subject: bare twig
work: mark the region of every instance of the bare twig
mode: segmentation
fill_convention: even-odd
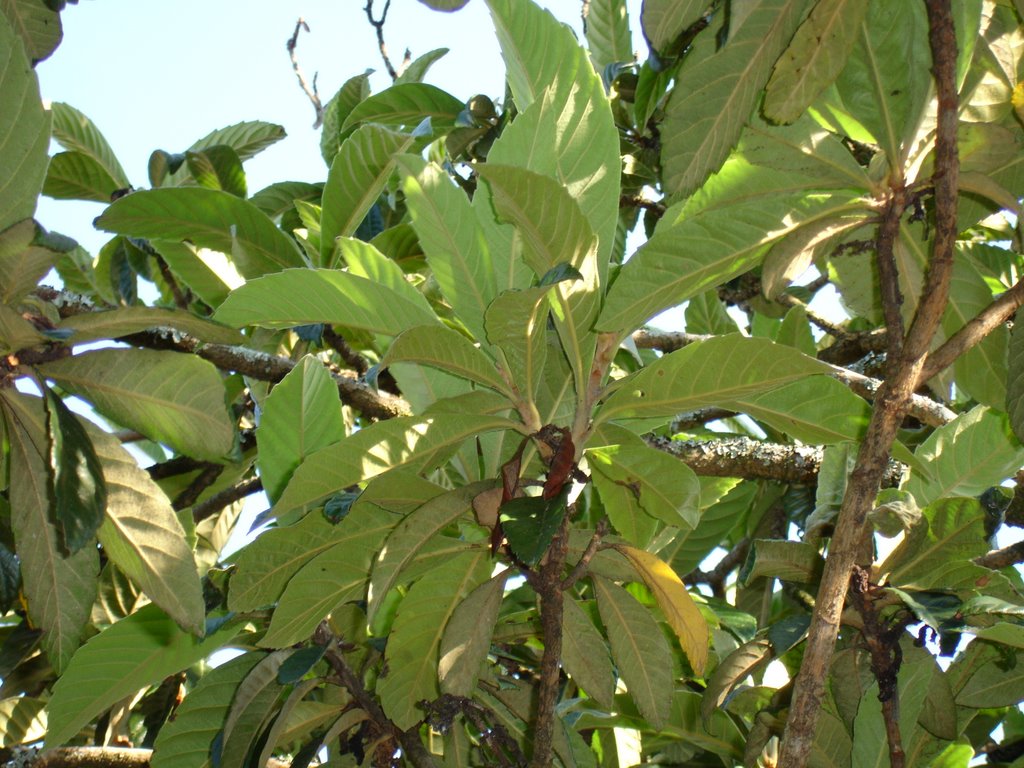
[[[666,205],[660,201],[651,200],[640,195],[633,195],[625,194],[620,196],[619,205],[620,208],[637,208],[648,211],[657,219],[661,218],[667,209]]]
[[[315,73],[311,83],[307,78],[298,61],[296,49],[300,31],[311,32],[308,25],[301,16],[297,21],[292,35],[285,44],[288,51],[292,66],[301,88],[315,109],[315,120],[312,127],[315,129],[320,127],[323,121],[324,109],[317,88],[317,74]]]
[[[379,18],[375,18],[373,8],[374,0],[367,0],[364,10],[370,24],[374,27],[378,43],[378,48],[388,73],[393,81],[398,80],[399,74],[393,65],[388,54],[386,44],[384,39],[383,30],[390,7],[391,0],[386,0],[383,9]]]
[[[212,516],[224,508],[248,496],[259,492],[263,490],[261,477],[254,477],[238,483],[226,489],[195,505],[192,509],[193,520],[198,523]]]
[[[561,589],[565,591],[571,588],[585,575],[590,562],[598,550],[602,540],[609,530],[609,523],[607,518],[603,518],[597,525],[595,531],[577,563],[569,574],[561,583]]]
[[[778,763],[789,768],[805,768],[809,756],[851,571],[859,555],[865,550],[866,520],[887,464],[888,454],[911,397],[920,382],[927,350],[945,309],[953,263],[953,247],[956,235],[958,163],[956,143],[957,101],[955,86],[956,41],[949,0],[925,0],[929,19],[929,36],[938,100],[935,164],[936,237],[929,267],[916,312],[905,340],[891,338],[891,372],[874,403],[872,418],[847,487],[821,581],[800,672],[797,678]],[[877,246],[880,264],[889,258],[902,210],[900,194],[894,194],[882,217]],[[894,320],[899,314],[898,297],[883,292],[889,335],[895,337],[902,321]]]

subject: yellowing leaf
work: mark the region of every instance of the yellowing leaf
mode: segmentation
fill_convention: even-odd
[[[697,675],[702,675],[708,659],[708,627],[703,615],[677,575],[669,565],[651,553],[625,545],[619,545],[615,548],[630,561],[652,592],[669,624],[677,634],[681,645]]]

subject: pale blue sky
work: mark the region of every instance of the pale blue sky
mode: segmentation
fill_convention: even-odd
[[[286,180],[323,181],[327,171],[319,152],[319,132],[312,129],[314,110],[297,84],[285,47],[299,15],[311,26],[311,33],[299,36],[298,57],[309,78],[319,70],[319,91],[324,102],[350,77],[372,67],[371,86],[376,93],[390,83],[378,53],[375,35],[364,14],[364,0],[83,0],[62,13],[66,38],[53,56],[38,66],[43,99],[67,102],[91,117],[110,142],[135,186],[148,187],[147,161],[154,148],[178,153],[210,131],[242,120],[258,119],[283,124],[289,136],[246,164],[250,194],[271,183]],[[396,66],[408,46],[414,57],[444,46],[451,51],[433,66],[427,80],[463,100],[478,93],[502,97],[504,68],[484,0],[471,0],[465,8],[451,15],[432,11],[417,0],[393,0],[384,33]],[[91,222],[104,208],[99,204],[44,200],[36,216],[45,227],[72,235],[94,254],[108,237],[92,229]],[[541,3],[580,34],[580,0],[553,0]],[[633,19],[634,46],[645,46],[637,22]],[[378,16],[384,0],[375,0]]]

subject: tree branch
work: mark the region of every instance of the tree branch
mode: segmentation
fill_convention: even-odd
[[[997,570],[1021,563],[1024,563],[1024,540],[1007,546],[1000,549],[990,551],[985,554],[974,559],[974,563],[990,569]]]
[[[887,463],[889,451],[910,400],[921,379],[925,356],[942,316],[948,295],[956,230],[958,159],[956,143],[957,103],[955,84],[956,42],[949,0],[925,0],[929,21],[929,36],[938,100],[938,115],[935,158],[936,232],[934,248],[918,307],[905,340],[890,338],[890,350],[899,350],[899,356],[889,361],[891,372],[874,402],[872,418],[848,484],[820,584],[801,668],[795,681],[794,695],[785,729],[779,763],[787,768],[805,768],[809,756],[851,571],[865,544],[867,514],[870,510]],[[895,194],[887,207],[879,230],[879,263],[892,258],[891,249],[902,210],[900,195]],[[887,320],[893,316],[893,298],[883,294]],[[889,327],[889,334],[895,337],[898,325]]]
[[[301,88],[314,107],[315,113],[315,120],[312,127],[316,129],[320,127],[323,121],[324,109],[317,88],[317,77],[315,73],[311,84],[307,79],[297,59],[296,49],[300,31],[311,32],[308,25],[301,16],[297,21],[292,35],[285,44],[287,48],[294,72]]]
[[[109,747],[57,747],[41,753],[35,758],[26,763],[27,768],[149,768],[153,750],[147,749],[133,749]],[[289,762],[271,758],[265,768],[288,768]]]
[[[210,517],[229,505],[263,490],[261,477],[254,477],[238,483],[215,494],[201,503],[195,505],[192,510],[194,522],[198,523]]]

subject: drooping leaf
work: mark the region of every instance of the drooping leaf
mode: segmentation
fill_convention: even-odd
[[[249,652],[227,662],[205,674],[175,711],[175,716],[162,727],[155,743],[151,762],[152,768],[209,768],[211,747],[214,738],[222,729],[238,686],[265,654],[257,652]]]
[[[632,564],[653,594],[669,624],[675,632],[695,674],[701,677],[707,662],[709,638],[707,623],[693,599],[686,590],[680,578],[670,566],[655,555],[626,545],[620,545],[618,549]]]
[[[396,362],[411,362],[436,368],[483,385],[502,393],[509,393],[509,387],[496,368],[495,363],[463,335],[437,324],[428,326],[421,326],[405,331],[394,340],[379,364],[382,368]]]
[[[443,131],[454,126],[457,118],[464,108],[464,104],[444,90],[425,83],[396,83],[389,88],[362,101],[350,112],[342,127],[343,132],[354,128],[361,124],[368,123],[412,129],[421,123],[424,118],[430,118],[433,129]]]
[[[377,423],[363,429],[338,443],[315,452],[297,469],[275,508],[279,515],[312,504],[341,489],[398,467],[425,469],[436,467],[455,451],[465,440],[493,430],[519,428],[516,423],[499,416],[482,416],[463,413],[439,413],[433,416],[403,417]]]
[[[466,697],[471,694],[476,685],[480,669],[490,650],[491,640],[501,604],[506,581],[511,571],[505,570],[474,589],[453,612],[445,628],[439,651],[439,679],[441,692]]]
[[[88,432],[101,463],[108,494],[106,516],[98,531],[98,537],[106,555],[185,631],[200,635],[204,631],[205,608],[195,559],[186,539],[185,532],[166,495],[114,437],[95,428],[89,428]]]
[[[59,14],[42,3],[31,0],[1,0],[0,10],[7,18],[9,23],[20,39],[32,64],[35,65],[49,57],[62,40],[62,28]]]
[[[710,174],[719,168],[738,141],[744,125],[750,117],[771,74],[771,69],[796,30],[807,4],[806,0],[759,0],[738,25],[733,20],[728,40],[721,50],[692,66],[683,68],[666,108],[661,159],[665,186],[670,194],[680,197],[688,195],[698,188]]]
[[[845,64],[857,40],[869,4],[853,0],[824,0],[816,3],[810,13],[797,30],[792,40],[779,60],[767,85],[764,106],[765,115],[775,121],[785,123],[793,122],[806,110],[823,89],[833,82]]]
[[[51,158],[42,189],[42,194],[56,199],[79,200],[86,200],[109,203],[114,192],[119,189],[117,182],[95,157],[82,152],[73,151],[59,153]]]
[[[397,335],[408,328],[438,323],[436,316],[417,303],[412,303],[389,288],[359,276],[338,270],[294,269],[252,280],[234,290],[214,315],[216,320],[237,327],[252,325],[275,328],[285,328],[318,322],[343,325],[389,335]]]
[[[465,597],[485,579],[490,568],[490,558],[486,549],[479,549],[452,558],[430,571],[412,586],[400,605],[389,635],[385,655],[390,673],[377,682],[377,693],[388,716],[399,728],[408,729],[421,720],[425,714],[418,706],[418,701],[434,701],[440,694],[438,679],[439,653],[445,626]]]
[[[669,647],[656,622],[647,609],[620,586],[602,577],[592,573],[591,578],[597,598],[598,608],[610,642],[612,655],[619,673],[642,716],[657,728],[661,728],[669,716],[672,694],[672,659]]]
[[[336,385],[322,362],[308,354],[273,389],[264,402],[261,419],[256,434],[259,453],[258,462],[265,492],[273,502],[279,497],[295,469],[311,453],[344,438],[346,432]]]
[[[577,601],[567,595],[564,600],[562,644],[563,662],[566,671],[585,692],[602,706],[610,709],[614,708],[615,677],[610,658],[608,646],[586,612]]]
[[[233,425],[225,408],[223,380],[213,365],[196,357],[167,352],[138,349],[99,349],[40,366],[39,371],[69,391],[89,401],[101,412],[115,421],[196,458],[215,460],[229,453],[233,440]]]
[[[9,393],[2,396],[7,438],[10,446],[9,463],[12,480],[10,489],[11,523],[20,560],[23,586],[32,623],[43,630],[42,645],[55,671],[62,673],[78,646],[95,597],[99,560],[96,549],[84,548],[68,558],[62,550],[58,533],[51,520],[49,490],[47,486],[49,453],[44,405],[42,399]]]
[[[53,517],[63,545],[71,555],[94,543],[96,532],[103,521],[108,499],[108,492],[99,458],[85,429],[63,401],[49,389],[45,389],[45,396],[47,435],[49,445],[47,474],[51,479],[50,491]]]
[[[257,662],[238,686],[225,720],[216,760],[218,768],[242,768],[247,764],[250,752],[259,741],[259,736],[282,695],[284,688],[278,680],[278,671],[283,663],[295,652],[292,648],[270,652]]]
[[[407,516],[389,535],[383,548],[374,561],[367,600],[367,621],[372,622],[385,596],[397,583],[403,569],[428,541],[442,530],[471,509],[473,498],[494,486],[492,481],[484,481],[464,486],[432,498]]]
[[[96,227],[119,234],[165,240],[187,240],[196,245],[231,255],[234,264],[243,276],[253,278],[289,267],[301,266],[304,260],[295,243],[258,208],[251,203],[222,190],[188,187],[184,188],[162,188],[132,193],[117,200],[96,220]]]
[[[49,726],[46,742],[48,747],[60,746],[73,738],[84,725],[116,702],[146,686],[154,684],[204,658],[233,639],[240,632],[237,624],[229,623],[202,640],[180,630],[173,621],[156,606],[151,604],[114,624],[93,638],[74,656],[66,671],[56,683],[48,706]]]
[[[50,108],[52,115],[52,130],[54,140],[68,151],[81,153],[93,158],[116,184],[118,188],[126,188],[130,186],[128,178],[108,142],[93,122],[80,111],[65,103],[53,102]]]
[[[187,167],[198,185],[209,189],[222,190],[243,199],[247,198],[247,187],[245,175],[240,157],[231,146],[220,144],[185,153]]]
[[[412,133],[400,133],[375,125],[363,125],[344,140],[332,162],[322,196],[321,239],[321,265],[330,266],[337,236],[352,236],[369,209],[376,201],[395,167],[395,158],[412,147],[416,139]]]
[[[826,365],[789,347],[775,344],[765,339],[743,337],[735,334],[688,345],[682,349],[664,356],[621,382],[598,410],[594,420],[599,423],[610,420],[672,415],[704,406],[725,403],[750,395],[766,392],[803,377],[826,370]]]
[[[0,51],[4,52],[0,65],[0,91],[3,95],[4,107],[0,116],[0,233],[16,222],[32,217],[46,171],[51,118],[44,108],[40,98],[37,78],[26,55],[25,49],[5,12],[0,17]]]
[[[72,332],[71,342],[76,344],[103,339],[113,339],[126,335],[159,328],[171,328],[188,333],[206,342],[224,344],[241,344],[244,339],[236,330],[183,311],[154,307],[135,306],[73,315],[61,321],[58,327]]]

